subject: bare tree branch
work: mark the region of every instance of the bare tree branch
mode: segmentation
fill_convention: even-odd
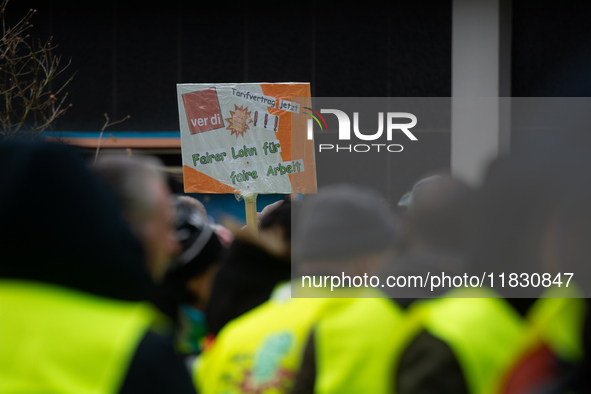
[[[44,41],[34,39],[28,34],[28,30],[33,26],[30,21],[37,10],[30,9],[21,20],[12,26],[8,26],[5,20],[5,13],[9,0],[0,0],[0,15],[2,22],[2,36],[0,40],[0,96],[4,102],[0,102],[1,109],[0,114],[0,134],[10,138],[20,133],[26,133],[33,137],[40,137],[44,131],[48,129],[52,130],[57,119],[65,114],[72,104],[65,104],[67,93],[62,92],[74,77],[75,73],[70,76],[52,92],[50,87],[57,82],[56,78],[62,75],[71,66],[71,59],[67,64],[62,66],[61,57],[52,53],[58,46],[52,43],[53,36]]]

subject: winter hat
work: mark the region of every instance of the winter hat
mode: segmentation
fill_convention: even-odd
[[[206,271],[209,266],[213,263],[220,260],[223,248],[218,238],[213,230],[204,217],[192,206],[176,197],[174,197],[175,203],[175,224],[177,237],[181,245],[182,252],[173,259],[167,271],[166,276],[184,276],[187,280]]]
[[[177,323],[179,322],[178,309],[181,304],[197,301],[197,296],[188,290],[187,284],[191,279],[204,273],[214,264],[222,259],[225,249],[214,232],[205,219],[196,209],[186,202],[180,201],[177,197],[173,197],[175,202],[175,224],[177,236],[181,244],[181,252],[169,265],[154,302],[159,308]]]
[[[373,190],[359,186],[343,184],[326,187],[315,196],[304,202],[295,232],[293,242],[293,248],[294,258],[298,261],[341,260],[365,254],[384,250],[394,243],[395,231],[393,217],[377,194]]]

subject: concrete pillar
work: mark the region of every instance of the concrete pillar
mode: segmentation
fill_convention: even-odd
[[[452,25],[452,99],[451,170],[453,175],[473,185],[477,185],[481,180],[490,161],[500,154],[508,153],[510,144],[510,100],[498,97],[510,97],[511,35],[511,0],[453,0]]]

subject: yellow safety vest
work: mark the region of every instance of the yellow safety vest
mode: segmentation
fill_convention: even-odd
[[[583,359],[583,330],[586,308],[585,300],[582,293],[574,286],[567,288],[561,288],[553,287],[544,292],[542,296],[532,307],[527,316],[529,324],[528,338],[536,338],[547,343],[556,355],[563,360],[575,364]],[[570,297],[568,298],[557,298],[559,297]]]
[[[293,385],[302,360],[302,354],[312,327],[329,308],[336,308],[347,303],[348,299],[314,298],[291,298],[290,282],[277,288],[274,292],[270,300],[234,320],[222,329],[212,346],[204,351],[195,364],[193,378],[200,394],[228,393],[288,393]]]
[[[391,393],[394,375],[394,366],[403,344],[408,336],[402,309],[387,298],[351,298],[347,306],[331,312],[320,320],[315,331],[316,373],[315,392],[320,394],[337,393],[365,393],[380,394]],[[374,292],[373,297],[383,297],[380,293]]]
[[[56,393],[89,394],[110,394],[118,392],[139,342],[145,334],[155,313],[151,307],[142,303],[119,301],[61,287],[42,283],[13,280],[0,280],[0,394]]]
[[[417,301],[408,313],[419,315],[424,329],[432,335],[444,341],[451,349],[457,358],[466,380],[467,387],[470,393],[481,393],[498,379],[501,374],[514,360],[519,351],[525,328],[524,320],[504,298],[493,298],[496,294],[489,290],[481,289],[458,289],[448,293],[445,298]]]
[[[554,355],[563,361],[575,365],[583,360],[583,334],[586,305],[583,295],[575,284],[567,288],[561,287],[551,287],[544,292],[541,298],[536,301],[529,310],[525,320],[526,325],[521,338],[520,344],[512,362],[485,393],[503,393],[509,378],[520,379],[517,375],[512,375],[521,364],[526,360],[528,355],[543,345],[547,345]]]

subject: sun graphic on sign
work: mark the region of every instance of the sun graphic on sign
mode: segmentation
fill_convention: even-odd
[[[248,112],[248,107],[244,108],[244,106],[239,107],[235,104],[235,111],[230,111],[231,117],[224,119],[230,123],[227,129],[232,130],[231,134],[236,134],[237,139],[239,134],[243,137],[245,130],[251,129],[247,124],[252,123],[252,119],[250,116],[251,112]]]

